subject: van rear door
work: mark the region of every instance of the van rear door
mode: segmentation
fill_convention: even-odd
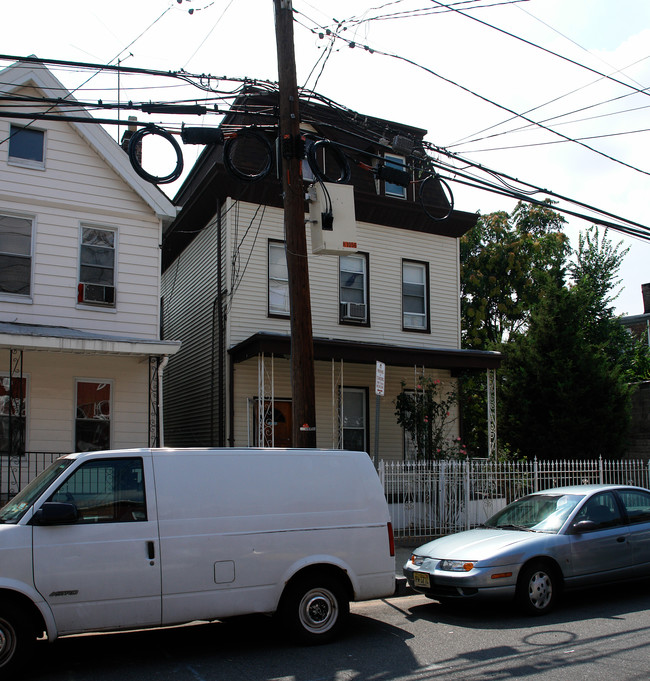
[[[59,633],[158,625],[161,621],[161,578],[157,521],[155,509],[155,491],[148,481],[153,480],[150,456],[123,456],[103,458],[89,458],[76,468],[46,501],[73,503],[78,509],[78,521],[57,525],[33,525],[34,582],[36,587],[51,607]]]

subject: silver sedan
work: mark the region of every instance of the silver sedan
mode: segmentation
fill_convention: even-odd
[[[515,598],[524,610],[532,614],[544,614],[552,608],[562,590],[612,581],[650,577],[650,491],[644,488],[615,485],[583,485],[551,489],[528,495],[508,505],[477,528],[436,539],[416,549],[402,569],[410,585],[415,590],[440,601],[481,597]]]

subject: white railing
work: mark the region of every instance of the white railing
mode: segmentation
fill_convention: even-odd
[[[416,462],[394,462],[380,461],[379,474],[389,506],[396,537],[434,537],[470,528],[480,524],[506,504],[530,492],[567,485],[600,483],[629,484],[648,487],[650,482],[650,462],[638,460],[607,461],[601,460],[496,462],[484,460]]]

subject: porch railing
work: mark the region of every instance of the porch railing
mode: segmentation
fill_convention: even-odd
[[[54,461],[68,452],[26,452],[20,455],[12,455],[0,453],[0,505],[4,504],[16,494]]]
[[[395,535],[400,538],[425,538],[439,536],[466,529],[479,525],[495,512],[515,499],[534,491],[567,485],[596,483],[629,484],[648,487],[650,480],[650,462],[638,460],[601,460],[498,462],[482,460],[418,462],[380,462],[379,474],[389,506]]]

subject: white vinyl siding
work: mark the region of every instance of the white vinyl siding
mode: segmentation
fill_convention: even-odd
[[[459,269],[457,239],[359,222],[357,228],[359,248],[368,255],[371,264],[368,288],[373,296],[369,310],[373,326],[340,325],[339,281],[339,257],[329,255],[312,255],[309,230],[307,233],[313,336],[410,346],[414,344],[413,332],[403,330],[401,297],[402,283],[402,261],[416,253],[430,263],[429,305],[430,333],[418,335],[417,344],[423,347],[460,348],[458,275]],[[230,264],[236,255],[240,262],[239,275],[246,263],[245,276],[233,278],[236,284],[229,315],[230,343],[234,345],[260,331],[289,334],[289,319],[267,316],[267,286],[268,268],[267,239],[282,240],[284,235],[282,210],[267,207],[260,226],[255,215],[256,206],[240,202],[238,211],[229,210],[227,214],[229,240],[226,258]],[[238,224],[239,241],[232,237],[236,220]],[[252,223],[254,227],[242,238],[245,228]]]
[[[17,316],[25,323],[72,327],[87,331],[153,339],[159,336],[159,307],[161,223],[151,209],[121,177],[116,174],[70,125],[54,121],[41,121],[47,139],[47,168],[42,172],[34,173],[33,169],[10,164],[0,156],[0,185],[4,189],[0,198],[0,214],[33,215],[35,226],[32,253],[32,283],[30,295],[32,304],[28,308],[18,300],[2,302],[7,317]],[[79,233],[81,224],[113,225],[120,233],[119,253],[115,266],[117,304],[114,308],[78,305]],[[10,122],[0,118],[0,140],[9,136]],[[36,90],[22,88],[21,94],[36,94]]]

